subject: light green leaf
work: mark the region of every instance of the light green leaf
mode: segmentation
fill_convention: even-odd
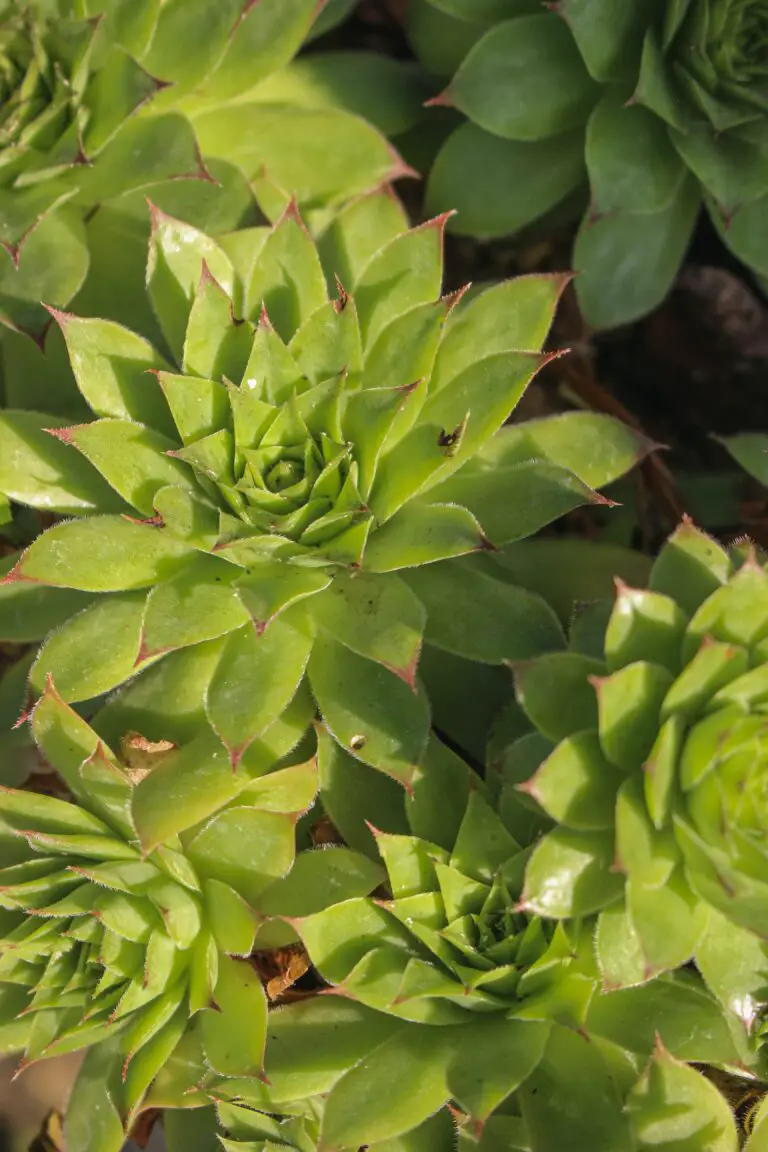
[[[148,656],[216,638],[250,623],[249,614],[235,590],[227,583],[228,571],[220,572],[222,565],[214,559],[214,563],[210,564],[211,558],[201,556],[189,569],[174,580],[167,581],[153,588],[148,596],[142,636],[142,655]]]
[[[328,299],[325,279],[315,246],[293,202],[268,236],[258,255],[249,280],[246,286],[246,312],[253,319],[257,319],[264,304],[270,320],[283,340],[289,340],[299,328],[300,324]]]
[[[357,654],[379,663],[402,678],[411,688],[415,688],[415,680],[426,616],[423,604],[405,583],[392,573],[386,577],[358,573],[348,576],[340,573],[325,590],[311,599],[310,613],[322,630]]]
[[[610,869],[614,861],[613,834],[600,832],[588,833],[559,828],[546,835],[534,849],[527,868],[522,903],[530,912],[558,919],[587,915],[599,910],[619,897],[624,885],[624,877]]]
[[[182,463],[169,457],[167,453],[177,447],[177,443],[152,429],[128,420],[116,419],[102,419],[91,423],[60,430],[57,436],[64,444],[71,445],[81,453],[105,479],[114,491],[142,514],[149,516],[154,514],[154,496],[160,488],[171,485],[191,489],[193,482],[192,472]]]
[[[294,838],[292,817],[278,813],[261,811],[257,808],[237,806],[218,813],[185,845],[185,852],[199,875],[207,879],[214,879],[232,888],[252,906],[256,904],[260,894],[268,885],[288,872],[294,860]]]
[[[207,1061],[213,1070],[224,1076],[260,1076],[262,1072],[267,1022],[267,1008],[266,997],[258,973],[248,962],[219,955],[219,976],[215,989],[216,1009],[209,1009],[204,1012],[201,1024],[201,1036]]]
[[[231,295],[234,285],[234,275],[229,257],[216,242],[193,226],[174,219],[153,205],[152,212],[152,227],[147,268],[147,289],[164,336],[178,365],[182,362],[185,335],[191,309],[202,273],[203,261],[224,291]]]
[[[283,712],[293,697],[304,674],[312,647],[312,634],[301,618],[290,620],[283,617],[274,620],[262,634],[250,623],[234,632],[225,644],[218,667],[209,686],[206,701],[206,711],[211,724],[226,746],[234,769],[251,741],[265,732],[276,716]]]
[[[79,588],[84,591],[100,592],[129,590],[147,587],[179,571],[191,554],[190,550],[161,530],[115,516],[95,516],[83,521],[73,521],[56,525],[41,534],[25,552],[7,579],[40,581],[57,587]]]
[[[253,327],[236,315],[232,298],[221,287],[210,272],[207,263],[203,262],[199,283],[191,308],[184,338],[182,369],[185,373],[215,380],[225,379],[239,381],[247,364],[253,339]]]
[[[762,484],[768,487],[768,435],[757,432],[746,432],[733,436],[719,438],[720,442],[741,467]]]
[[[318,702],[321,713],[335,739],[358,759],[406,784],[412,779],[426,747],[430,721],[429,703],[424,693],[408,686],[404,681],[381,665],[360,656],[326,636],[318,636],[310,658],[308,671],[313,693]]]
[[[172,434],[173,428],[165,402],[151,371],[166,369],[169,365],[147,340],[119,324],[106,320],[78,317],[64,313],[53,313],[63,333],[78,388],[89,406],[100,417],[137,420],[167,434]]]
[[[142,592],[130,592],[99,599],[95,604],[71,619],[60,629],[51,635],[41,649],[30,674],[30,684],[38,692],[42,692],[47,676],[51,676],[62,699],[69,701],[85,700],[108,691],[134,674],[141,661],[140,644],[146,595]]]
[[[317,759],[320,787],[320,797],[324,809],[347,844],[378,862],[380,856],[373,837],[365,821],[372,821],[377,829],[387,832],[405,834],[408,830],[404,808],[404,791],[396,781],[362,763],[341,748],[322,726],[317,732],[318,748]]]
[[[360,274],[375,253],[408,228],[408,219],[402,205],[390,188],[375,190],[352,199],[337,212],[318,239],[318,248],[329,283],[333,288],[336,276],[349,291],[354,287]]]
[[[284,879],[276,881],[258,897],[257,906],[261,915],[305,916],[319,911],[332,904],[356,897],[366,896],[386,880],[385,870],[365,856],[344,847],[329,846],[322,849],[302,852],[298,855],[291,871]]]
[[[240,94],[289,61],[298,50],[308,33],[316,14],[315,0],[261,0],[258,4],[242,9],[229,37],[223,56],[212,76],[206,80],[203,89],[205,96],[217,102]]]
[[[0,413],[0,491],[15,502],[46,511],[76,515],[91,511],[120,511],[127,507],[109,488],[87,462],[80,459],[57,439],[56,433],[66,425],[66,421],[37,413],[6,410]]]
[[[193,119],[203,154],[230,161],[241,167],[248,177],[253,177],[264,168],[276,183],[293,191],[300,205],[338,204],[396,177],[402,171],[402,164],[384,137],[361,119],[349,113],[333,109],[312,109],[282,104],[258,104],[250,102],[203,110]]]
[[[635,1136],[642,1150],[675,1146],[705,1152],[736,1152],[739,1146],[735,1122],[728,1103],[713,1084],[699,1071],[674,1059],[663,1047],[658,1046],[648,1067],[627,1101],[627,1111]]]
[[[391,240],[374,255],[359,276],[354,289],[364,346],[370,349],[379,333],[396,318],[421,304],[433,302],[440,294],[442,282],[442,260],[443,234],[446,217],[437,217]]]
[[[468,511],[452,503],[413,502],[401,509],[386,524],[371,534],[364,556],[363,568],[369,572],[382,573],[418,566],[480,550],[488,546],[477,519]]]
[[[534,798],[551,817],[570,828],[586,831],[613,828],[615,801],[621,778],[615,767],[604,758],[595,732],[584,731],[571,736],[561,741],[544,761],[531,778],[521,789]]]
[[[433,568],[412,570],[405,574],[405,579],[426,609],[427,619],[425,638],[429,643],[473,660],[490,663],[522,660],[564,647],[565,639],[557,618],[544,600],[525,590],[486,574],[471,562],[447,561]]]

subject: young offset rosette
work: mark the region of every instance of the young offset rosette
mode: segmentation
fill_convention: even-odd
[[[599,607],[590,608],[574,629],[571,650],[519,665],[516,671],[517,696],[532,730],[509,748],[508,759],[537,768],[521,789],[557,824],[536,847],[528,864],[522,904],[531,911],[558,919],[600,912],[595,945],[605,981],[608,986],[634,985],[695,958],[710,983],[746,1023],[759,1029],[760,999],[736,995],[733,975],[755,982],[759,955],[768,929],[767,793],[768,701],[768,575],[752,554],[736,559],[686,521],[669,540],[655,562],[647,590],[619,585],[609,616]],[[727,940],[741,941],[743,966],[728,979]]]
[[[763,158],[767,111],[768,6],[764,0],[687,0],[681,3],[628,0],[617,9],[611,0],[561,0],[543,5],[537,0],[417,0],[409,15],[413,43],[431,70],[452,79],[433,103],[454,106],[469,118],[445,142],[430,176],[429,201],[434,207],[458,206],[457,228],[481,238],[513,233],[536,220],[578,215],[588,194],[590,201],[575,246],[573,264],[581,273],[575,287],[588,322],[608,328],[635,319],[659,304],[673,283],[702,204],[731,251],[759,274],[768,275],[768,189]]]
[[[318,780],[315,762],[296,763],[254,778],[209,818],[188,829],[182,837],[170,834],[150,852],[141,850],[133,813],[138,784],[186,752],[169,741],[155,742],[129,732],[115,754],[49,685],[34,711],[31,725],[41,753],[53,765],[74,798],[70,801],[8,788],[0,790],[0,907],[0,1044],[5,1052],[23,1051],[23,1063],[90,1048],[66,1124],[70,1152],[118,1152],[151,1084],[193,1022],[205,1066],[226,1077],[262,1075],[268,998],[256,968],[248,961],[261,919],[261,906],[294,866],[297,818],[313,803]],[[381,869],[347,849],[324,851],[320,867],[344,869],[346,891],[360,893],[378,885]]]
[[[301,887],[290,888],[291,877],[274,889],[274,914],[303,941],[317,974],[330,985],[322,994],[277,1008],[270,1016],[264,1080],[226,1079],[203,1071],[191,1046],[182,1061],[159,1080],[154,1100],[179,1106],[193,1087],[192,1107],[205,1103],[206,1094],[216,1104],[226,1148],[239,1149],[238,1141],[280,1139],[297,1149],[424,1148],[440,1152],[472,1147],[494,1140],[499,1147],[541,1152],[561,1146],[645,1149],[639,1125],[660,1123],[668,1136],[730,1120],[715,1091],[697,1093],[698,1075],[680,1066],[682,1085],[666,1080],[628,1113],[627,1103],[640,1093],[637,1081],[649,1060],[667,1070],[676,1063],[656,1040],[659,1032],[682,1059],[736,1060],[734,1037],[720,1009],[695,975],[666,978],[632,993],[599,994],[590,924],[546,921],[519,908],[527,850],[522,850],[488,802],[482,781],[454,753],[438,746],[405,805],[404,832],[376,832],[374,842],[386,869],[386,882],[370,897],[343,898],[321,910],[308,910],[314,875],[322,865],[323,853],[305,853]],[[168,1152],[181,1152],[195,1119],[173,1117]],[[327,749],[320,748],[320,778],[328,777]],[[686,1092],[696,1104],[682,1108]]]
[[[645,448],[631,431],[608,419],[578,414],[500,429],[533,375],[551,356],[540,352],[565,276],[531,276],[494,286],[467,304],[441,295],[443,218],[403,232],[401,208],[386,191],[355,201],[315,244],[292,205],[273,228],[250,228],[227,236],[221,244],[155,210],[147,273],[148,293],[165,337],[162,350],[114,323],[56,312],[79,386],[98,419],[72,427],[40,414],[7,411],[0,416],[0,488],[19,502],[76,514],[38,537],[8,573],[0,593],[13,597],[73,589],[94,599],[46,640],[30,676],[34,696],[50,672],[65,700],[100,697],[139,673],[204,643],[214,656],[196,682],[198,714],[218,735],[233,768],[295,700],[312,696],[335,738],[361,760],[409,785],[427,746],[431,713],[417,674],[423,641],[494,665],[564,644],[559,623],[541,597],[516,587],[502,567],[487,570],[483,592],[506,610],[509,626],[499,632],[478,597],[466,592],[471,573],[462,560],[519,538],[580,503],[600,500],[591,487],[627,470]],[[570,449],[577,427],[601,446],[600,462],[585,461],[585,483]],[[177,812],[177,804],[157,795],[143,810]],[[326,274],[336,273],[355,292],[328,291]],[[425,564],[440,572],[440,582],[419,578]],[[456,597],[467,603],[457,628]]]

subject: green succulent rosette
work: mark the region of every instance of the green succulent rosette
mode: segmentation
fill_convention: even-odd
[[[527,856],[489,804],[483,783],[455,753],[441,745],[404,803],[403,833],[376,833],[368,852],[378,851],[386,869],[385,884],[372,896],[351,897],[309,912],[324,852],[302,853],[300,884],[292,885],[292,874],[274,889],[272,933],[280,922],[306,946],[316,974],[330,985],[321,994],[274,1008],[269,1017],[264,1079],[225,1078],[205,1070],[200,1038],[191,1030],[181,1051],[158,1076],[147,1098],[148,1106],[196,1109],[188,1115],[167,1113],[168,1152],[181,1152],[193,1131],[216,1130],[208,1101],[216,1103],[219,1135],[226,1149],[270,1149],[270,1141],[301,1149],[372,1149],[397,1152],[420,1146],[435,1151],[501,1148],[543,1152],[568,1139],[574,1149],[653,1147],[653,1120],[671,1138],[702,1129],[732,1139],[733,1123],[722,1099],[680,1060],[738,1061],[741,1049],[723,1012],[693,973],[664,977],[644,988],[600,995],[589,923],[557,924],[519,910],[520,890]],[[641,1100],[643,1074],[649,1062],[679,1069],[683,1082]],[[318,758],[323,802],[328,756],[345,756],[324,737]]]
[[[759,1036],[764,997],[754,991],[766,930],[766,775],[763,757],[766,728],[763,686],[766,682],[765,637],[768,633],[768,575],[752,556],[735,558],[687,522],[668,541],[654,564],[647,591],[618,584],[614,606],[590,608],[574,627],[570,650],[522,664],[516,671],[517,695],[528,729],[507,750],[505,770],[523,795],[556,824],[535,847],[527,871],[522,904],[531,911],[557,919],[599,913],[595,947],[606,985],[626,987],[687,963],[692,957],[730,1008]],[[742,949],[740,972],[727,960]],[[753,987],[748,997],[738,991],[740,980]]]
[[[431,171],[428,200],[434,211],[449,204],[460,208],[457,229],[483,238],[514,233],[535,222],[579,217],[589,201],[576,242],[572,263],[581,273],[575,287],[586,319],[600,329],[634,320],[658,305],[669,290],[686,250],[700,207],[704,205],[727,247],[756,273],[768,274],[768,192],[764,160],[768,107],[766,72],[768,13],[764,0],[691,0],[670,4],[662,0],[629,0],[618,14],[609,0],[562,0],[544,6],[537,0],[419,0],[410,14],[412,41],[432,71],[452,78],[435,102],[456,108],[469,119],[446,140]]]
[[[314,866],[315,892],[301,882],[307,852],[296,856],[296,821],[314,802],[318,779],[316,763],[295,756],[267,766],[250,761],[251,784],[181,836],[169,835],[150,852],[142,852],[133,815],[138,783],[187,753],[184,746],[127,732],[116,755],[49,685],[30,718],[35,740],[72,794],[72,801],[6,788],[0,791],[0,908],[0,1045],[4,1052],[22,1052],[22,1064],[89,1048],[67,1121],[67,1147],[74,1152],[117,1152],[146,1099],[151,1084],[192,1027],[206,1068],[226,1077],[262,1076],[269,999],[256,966],[249,961],[258,933],[297,864],[291,887],[301,886],[306,904],[320,908],[329,894],[317,882],[335,876],[334,892],[364,893],[379,885],[384,870],[348,848],[329,847]]]
[[[10,638],[45,635],[31,604],[48,604],[56,619],[30,674],[33,699],[49,673],[68,702],[100,699],[123,684],[122,709],[170,676],[203,726],[220,740],[224,792],[247,749],[297,700],[313,697],[334,738],[358,759],[409,786],[427,747],[432,716],[418,673],[422,648],[451,653],[488,664],[505,681],[503,662],[564,645],[561,626],[541,597],[515,585],[502,565],[477,572],[486,596],[507,609],[501,631],[472,587],[470,558],[517,539],[580,503],[600,501],[592,486],[628,469],[648,446],[614,420],[578,414],[501,429],[534,374],[552,355],[540,352],[564,277],[530,276],[496,286],[459,308],[457,296],[441,297],[443,218],[402,232],[402,210],[386,189],[352,203],[315,244],[292,205],[273,228],[244,229],[218,242],[155,209],[147,273],[148,294],[162,330],[162,348],[114,323],[55,312],[81,392],[98,419],[74,426],[41,414],[7,410],[0,415],[0,487],[17,503],[75,515],[42,533],[13,565],[0,588]],[[146,819],[184,820],[183,808],[154,791],[165,774],[147,779]],[[578,464],[571,447],[577,428],[599,452]],[[329,296],[325,272],[350,286]],[[177,671],[191,660],[197,669],[191,680]],[[456,620],[455,598],[466,599],[466,611]],[[142,826],[145,847],[155,835]]]

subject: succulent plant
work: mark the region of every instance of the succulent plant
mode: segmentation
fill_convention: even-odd
[[[558,919],[599,913],[596,937],[597,956],[606,986],[629,987],[695,959],[713,989],[759,1040],[762,1033],[763,974],[758,980],[766,928],[766,870],[764,845],[768,815],[762,754],[766,736],[764,636],[768,634],[768,575],[752,556],[734,558],[687,521],[670,538],[653,566],[647,590],[618,585],[614,605],[592,605],[575,624],[569,650],[522,663],[516,670],[517,698],[525,718],[506,755],[505,771],[517,783],[519,797],[549,818],[549,829],[535,848],[527,867],[522,905],[531,912]]]
[[[468,588],[472,570],[462,561],[439,564],[429,579],[418,567],[486,551],[530,532],[579,503],[602,500],[577,473],[601,484],[630,467],[646,447],[631,430],[607,418],[575,415],[498,430],[548,354],[539,351],[565,278],[533,275],[496,286],[460,308],[456,296],[440,297],[443,218],[402,233],[400,208],[386,192],[363,198],[337,217],[318,243],[327,266],[354,290],[329,298],[320,255],[292,204],[273,228],[242,229],[219,243],[155,209],[146,282],[163,334],[163,351],[114,323],[56,312],[80,390],[98,419],[74,427],[37,413],[4,411],[0,416],[0,489],[20,503],[76,516],[40,534],[6,575],[1,591],[22,614],[25,595],[81,595],[91,601],[45,641],[30,676],[33,698],[50,672],[64,700],[81,702],[104,694],[181,650],[212,642],[217,655],[197,689],[202,723],[217,733],[231,770],[308,684],[335,739],[362,761],[409,785],[426,747],[431,712],[417,675],[422,640],[495,666],[564,644],[560,625],[542,598],[511,585],[500,568],[484,577],[484,593],[506,608],[503,632]],[[183,818],[183,809],[156,796],[156,805],[170,820]],[[577,427],[586,436],[582,460],[571,449]],[[456,621],[455,598],[467,598],[466,613]]]
[[[545,5],[536,0],[427,0],[413,9],[415,45],[425,42],[430,67],[451,73],[460,62],[446,89],[434,102],[456,108],[469,118],[445,142],[431,174],[428,200],[434,211],[449,204],[460,208],[455,227],[467,234],[485,237],[514,233],[551,212],[580,214],[589,195],[572,262],[580,274],[575,287],[586,319],[596,327],[609,327],[635,319],[659,304],[671,285],[684,254],[702,202],[731,252],[759,274],[768,274],[768,187],[763,160],[768,114],[765,79],[767,11],[764,0],[725,0],[714,7],[705,0],[676,3],[630,0],[617,16],[609,0],[563,0]]]
[[[0,323],[44,343],[46,316],[39,301],[62,307],[79,293],[84,307],[92,300],[122,304],[132,290],[126,276],[137,230],[139,244],[145,241],[143,221],[136,216],[136,194],[151,187],[154,199],[183,218],[217,231],[257,217],[251,180],[266,179],[279,186],[285,181],[307,207],[336,204],[405,168],[382,135],[345,108],[343,94],[329,97],[308,109],[300,80],[285,69],[319,18],[326,23],[342,16],[344,7],[315,0],[224,0],[213,9],[203,0],[152,0],[137,7],[119,0],[2,0],[0,7],[0,223]],[[11,391],[34,351],[3,333]],[[377,74],[378,95],[368,106],[385,105],[396,78]],[[418,107],[418,97],[407,91],[400,100],[401,116]],[[326,151],[321,171],[311,147]],[[110,208],[95,220],[94,208],[107,204]],[[314,68],[324,68],[321,54]]]
[[[408,833],[375,835],[388,874],[388,895],[343,899],[317,912],[298,916],[297,891],[289,905],[286,886],[273,907],[305,944],[317,971],[331,984],[324,994],[276,1008],[270,1016],[264,1080],[225,1079],[205,1071],[192,1034],[183,1061],[165,1071],[148,1098],[149,1105],[204,1104],[206,1094],[217,1103],[225,1148],[257,1147],[271,1136],[295,1148],[404,1150],[420,1146],[438,1152],[459,1148],[505,1148],[544,1152],[568,1139],[573,1149],[644,1149],[652,1147],[654,1122],[672,1139],[702,1129],[723,1138],[722,1149],[733,1147],[734,1128],[726,1103],[700,1076],[676,1061],[653,1037],[656,1027],[683,1059],[736,1060],[736,1048],[725,1017],[694,976],[664,978],[643,989],[600,996],[589,923],[556,924],[519,911],[519,896],[527,850],[521,849],[487,801],[482,781],[446,747],[423,774],[406,804]],[[194,1114],[170,1120],[169,1152],[180,1152],[195,1124]],[[323,854],[309,853],[305,878]]]
[[[141,783],[189,748],[127,732],[116,755],[58,695],[50,682],[30,718],[35,740],[71,792],[72,801],[6,788],[0,791],[0,905],[3,910],[0,937],[0,1044],[5,1052],[23,1050],[22,1068],[28,1062],[92,1047],[67,1125],[69,1152],[111,1152],[122,1147],[123,1133],[139,1113],[150,1084],[194,1020],[207,1067],[226,1077],[262,1075],[269,991],[250,959],[259,926],[282,901],[286,875],[294,869],[297,818],[312,805],[318,782],[314,760],[264,768],[252,759],[243,768],[252,782],[210,819],[191,827],[181,838],[171,834],[149,852],[142,852],[133,816]],[[384,870],[345,847],[318,852],[312,875],[327,882],[312,894],[302,880],[303,862],[286,893],[299,886],[309,906],[321,907],[329,891],[360,894],[378,886]],[[99,1100],[97,1120],[88,1114]]]

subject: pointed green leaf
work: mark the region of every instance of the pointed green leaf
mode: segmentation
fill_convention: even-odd
[[[598,715],[596,694],[590,678],[600,675],[604,668],[601,662],[575,653],[563,652],[544,656],[520,665],[515,670],[517,699],[537,729],[548,738],[556,742],[573,734],[597,727]]]
[[[417,667],[426,615],[421,602],[404,582],[394,575],[383,577],[360,573],[349,576],[339,574],[326,589],[312,599],[310,607],[311,615],[323,631],[358,654],[383,665],[414,688]]]
[[[232,634],[224,647],[219,665],[209,687],[206,700],[206,710],[210,722],[226,746],[234,768],[250,743],[265,732],[276,716],[283,712],[295,694],[304,673],[312,646],[312,635],[300,617],[290,621],[283,617],[274,620],[262,634],[250,623]]]
[[[261,893],[271,882],[287,873],[294,861],[294,844],[293,821],[290,817],[249,807],[234,807],[215,815],[186,845],[186,853],[199,875],[207,879],[214,879],[232,888],[253,906]]]
[[[393,239],[373,256],[360,275],[354,288],[364,346],[370,350],[377,337],[390,322],[416,306],[434,301],[440,294],[442,279],[442,257],[443,235],[446,217],[442,215]]]
[[[189,468],[168,456],[168,452],[176,448],[177,443],[145,426],[127,420],[103,419],[92,423],[63,429],[56,434],[59,440],[74,447],[100,472],[112,489],[142,514],[152,516],[154,512],[154,496],[161,487],[171,485],[189,488],[194,483]]]
[[[703,1152],[736,1152],[739,1146],[735,1122],[728,1103],[713,1084],[697,1070],[676,1060],[662,1047],[658,1047],[647,1069],[628,1099],[627,1110],[634,1133],[642,1148],[668,1147],[673,1145],[695,1147]]]
[[[260,1076],[262,1072],[267,1022],[267,1002],[258,973],[247,961],[238,960],[222,955],[219,959],[219,977],[215,989],[216,1009],[209,1009],[202,1015],[201,1036],[208,1064],[218,1073],[225,1076]]]
[[[473,660],[490,663],[528,659],[541,653],[564,647],[564,636],[554,613],[542,599],[525,590],[487,575],[470,564],[448,561],[430,569],[415,569],[405,574],[405,579],[426,609],[427,619],[425,638],[429,643]]]
[[[65,420],[30,412],[3,411],[0,415],[0,491],[15,502],[46,511],[75,515],[90,511],[122,511],[126,506],[106,485],[86,460],[81,460],[56,438],[57,431],[66,427]]]
[[[383,526],[371,534],[364,556],[363,568],[370,572],[381,573],[419,566],[481,550],[488,545],[479,523],[469,511],[452,503],[419,503],[413,502],[402,509]]]
[[[182,368],[185,373],[215,380],[224,378],[239,382],[249,357],[253,338],[253,329],[247,322],[236,317],[232,300],[215,279],[209,269],[207,263],[203,262],[200,280],[191,308],[184,338]]]
[[[323,849],[302,852],[298,856],[288,876],[272,884],[258,897],[258,910],[262,915],[305,916],[319,911],[332,904],[356,897],[366,896],[386,880],[385,870],[366,857],[344,847],[329,846]]]
[[[272,323],[283,340],[289,340],[307,317],[328,300],[325,279],[315,246],[295,206],[289,208],[270,233],[259,253],[246,288],[246,315],[256,319],[264,306]]]
[[[614,858],[613,836],[609,833],[588,833],[559,828],[547,834],[534,850],[527,868],[522,903],[531,912],[559,919],[590,914],[608,905],[620,895],[624,884],[624,877],[611,870]]]
[[[39,653],[30,675],[30,683],[37,692],[42,692],[47,676],[52,677],[62,698],[68,701],[86,700],[110,690],[133,675],[140,660],[140,642],[146,595],[142,592],[120,594],[100,599],[92,606],[74,617],[48,638]],[[104,648],[104,637],[109,637],[109,644]]]
[[[190,554],[190,550],[161,530],[114,516],[96,516],[84,521],[73,521],[56,525],[40,535],[24,553],[8,579],[37,581],[59,587],[67,587],[96,592],[129,590],[147,587],[179,570]]]
[[[614,766],[606,760],[595,732],[584,731],[563,739],[544,761],[527,783],[520,788],[535,799],[551,817],[570,828],[587,831],[612,828],[614,820],[615,799],[622,778]]]
[[[136,420],[167,434],[173,430],[165,402],[152,375],[153,370],[163,370],[169,365],[147,340],[119,324],[106,320],[79,317],[65,313],[54,313],[63,333],[77,385],[90,408],[100,417]]]
[[[411,688],[401,679],[379,664],[360,656],[326,636],[318,636],[310,658],[308,671],[313,693],[318,702],[321,713],[335,739],[358,759],[406,784],[412,779],[426,747],[430,722],[429,705],[424,693]]]
[[[185,335],[191,309],[202,271],[203,262],[226,293],[231,294],[234,288],[232,267],[228,257],[216,242],[192,226],[176,220],[154,207],[152,211],[152,231],[147,268],[147,289],[164,336],[178,365],[182,362]]]

